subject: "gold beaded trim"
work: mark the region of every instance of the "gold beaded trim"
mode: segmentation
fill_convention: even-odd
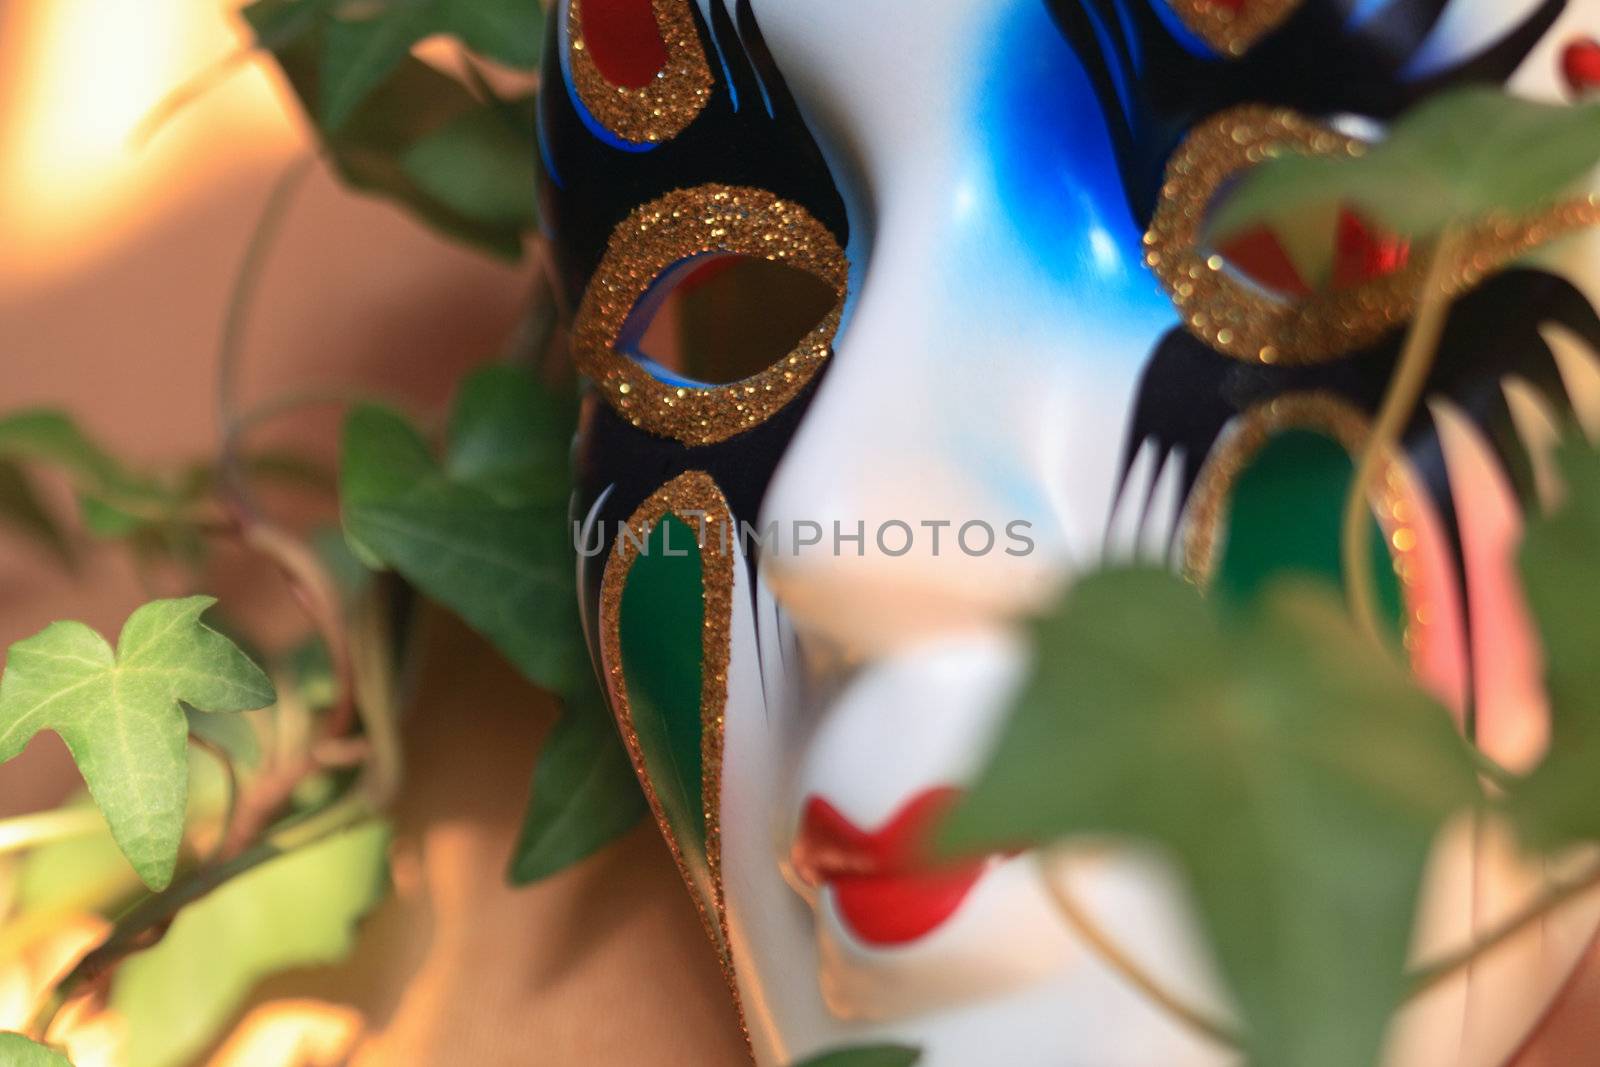
[[[734,524],[729,505],[710,474],[693,470],[678,477],[652,495],[626,523],[631,536],[619,532],[603,575],[600,599],[601,621],[601,657],[614,712],[636,773],[660,831],[693,898],[717,954],[744,1025],[744,1018],[733,964],[723,879],[720,818],[722,773],[734,582]],[[673,831],[653,781],[632,715],[621,655],[621,607],[629,573],[657,522],[670,513],[697,532],[703,579],[702,664],[702,794],[709,887],[700,886]]]
[[[696,119],[709,102],[715,81],[688,5],[695,0],[653,0],[654,17],[669,60],[651,83],[638,88],[615,85],[605,78],[589,52],[583,31],[583,0],[569,0],[568,23],[570,69],[577,94],[591,115],[620,139],[641,144],[653,144],[674,139]]]
[[[1198,481],[1185,536],[1185,575],[1201,588],[1209,587],[1219,563],[1220,537],[1238,480],[1273,437],[1291,430],[1314,430],[1339,442],[1358,467],[1370,432],[1370,421],[1358,409],[1332,394],[1317,392],[1287,395],[1255,407],[1241,417],[1239,425],[1207,461]],[[1409,488],[1406,467],[1392,450],[1383,467],[1381,502],[1375,498],[1375,515],[1385,535],[1394,569],[1401,583],[1408,612],[1404,637],[1407,648],[1414,648],[1422,629],[1438,621],[1439,614],[1422,600],[1421,590],[1428,587],[1421,572],[1422,558],[1413,489]]]
[[[1319,292],[1298,301],[1283,300],[1233,275],[1222,256],[1204,248],[1200,235],[1217,189],[1237,174],[1286,150],[1318,155],[1361,155],[1366,145],[1288,110],[1248,105],[1226,111],[1195,128],[1169,162],[1161,199],[1144,240],[1146,263],[1157,273],[1191,333],[1219,351],[1247,362],[1305,364],[1333,359],[1373,342],[1411,319],[1432,258],[1432,247],[1417,248],[1404,268],[1352,289]],[[1594,196],[1555,205],[1533,218],[1491,218],[1467,233],[1459,267],[1445,282],[1452,295],[1464,292],[1509,262],[1554,239],[1600,222],[1600,203]]]
[[[759,425],[793,400],[829,359],[848,287],[848,261],[831,232],[799,205],[759,189],[711,184],[671,193],[641,207],[615,229],[603,260],[587,287],[573,328],[578,369],[592,379],[615,411],[636,426],[694,447],[717,443]],[[635,305],[665,270],[693,256],[721,252],[757,257],[807,271],[834,287],[839,302],[790,353],[759,374],[729,385],[696,387],[668,384],[616,348],[617,339]]]
[[[1243,6],[1237,9],[1218,0],[1169,0],[1172,8],[1189,28],[1220,53],[1237,58],[1243,55],[1266,35],[1280,26],[1301,6],[1303,0],[1244,0]]]

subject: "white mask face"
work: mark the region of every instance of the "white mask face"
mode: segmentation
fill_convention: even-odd
[[[1561,46],[1600,30],[1600,0],[693,0],[568,0],[559,7],[542,117],[549,211],[561,272],[579,303],[577,357],[595,387],[578,454],[586,556],[579,579],[596,656],[668,837],[731,975],[758,1060],[781,1065],[825,1049],[890,1039],[922,1047],[928,1067],[1226,1065],[1234,1059],[1151,1005],[1066,927],[1045,885],[1064,878],[1101,926],[1176,991],[1225,1013],[1225,999],[1172,874],[1151,857],[1102,849],[1046,872],[1032,853],[932,871],[918,859],[931,826],[981,765],[1030,656],[1015,626],[1108,558],[1183,566],[1227,595],[1245,594],[1268,573],[1322,565],[1328,531],[1251,517],[1324,514],[1394,368],[1410,253],[1353,217],[1329,216],[1318,237],[1264,233],[1219,250],[1196,246],[1194,220],[1258,145],[1337,148],[1460,77],[1502,80],[1532,95],[1562,96]],[[1477,693],[1479,740],[1501,760],[1526,766],[1545,743],[1532,653],[1505,582],[1527,488],[1513,475],[1532,416],[1600,404],[1593,246],[1586,239],[1501,271],[1462,300],[1433,387],[1439,403],[1408,434],[1406,573],[1392,593],[1409,620],[1418,672],[1458,708]],[[1600,912],[1586,906],[1407,1012],[1391,1042],[1396,1067],[1503,1063],[1568,976]],[[1539,890],[1491,833],[1441,843],[1418,936],[1419,953],[1459,946]],[[1465,650],[1488,639],[1507,652],[1488,665]]]

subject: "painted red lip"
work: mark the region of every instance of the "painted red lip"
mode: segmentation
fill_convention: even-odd
[[[806,800],[800,833],[793,849],[793,867],[809,885],[833,887],[839,911],[849,928],[866,943],[879,946],[903,945],[924,938],[952,917],[984,872],[987,860],[938,863],[931,859],[930,841],[939,821],[961,797],[960,789],[934,788],[912,797],[884,826],[870,833],[856,826],[825,799],[813,795]]]

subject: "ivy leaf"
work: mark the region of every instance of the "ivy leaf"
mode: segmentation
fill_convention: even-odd
[[[53,409],[29,409],[0,419],[0,458],[16,461],[48,464],[65,470],[80,487],[98,494],[140,498],[160,498],[159,489],[148,480],[135,476],[83,432],[69,415]]]
[[[411,145],[402,156],[401,164],[405,174],[424,192],[468,218],[529,232],[538,225],[537,189],[539,177],[534,148],[535,124],[532,99],[469,111]]]
[[[480,201],[455,195],[458,185],[442,180],[436,170],[423,170],[430,189],[408,173],[405,158],[416,147],[470,114],[492,111],[499,113],[500,104],[482,104],[460,83],[413,57],[403,56],[364,91],[337,123],[326,123],[322,106],[325,82],[350,81],[338,64],[328,70],[329,44],[338,12],[347,5],[331,0],[260,0],[243,10],[260,46],[272,51],[297,98],[316,124],[328,156],[345,182],[353,188],[394,201],[439,232],[511,261],[521,257],[524,224],[511,225],[496,209],[483,218],[470,213]],[[495,162],[497,173],[510,173],[535,156],[538,147],[531,123],[521,130],[522,137],[496,141],[505,154]],[[402,18],[416,3],[412,0],[392,0],[378,19]],[[482,161],[484,144],[476,145]]]
[[[1192,587],[1161,571],[1107,572],[1085,579],[1037,632],[1038,662],[987,771],[948,828],[949,844],[964,851],[1048,843],[1077,835],[1121,836],[1161,845],[1187,874],[1201,918],[1245,1021],[1251,1062],[1272,1067],[1352,1067],[1375,1064],[1389,1016],[1405,992],[1403,972],[1421,876],[1436,831],[1449,816],[1480,798],[1473,767],[1447,713],[1416,687],[1407,671],[1357,632],[1331,590],[1286,585],[1268,591],[1252,614],[1223,623]]]
[[[288,854],[238,876],[182,910],[158,945],[127,960],[116,972],[108,1006],[128,1022],[124,1067],[177,1067],[192,1062],[228,1024],[260,981],[285,970],[336,963],[346,957],[354,945],[354,925],[382,899],[387,887],[388,827],[374,822]]]
[[[121,849],[147,886],[159,891],[171,882],[181,842],[188,785],[186,754],[189,729],[183,704],[208,712],[238,712],[266,707],[276,699],[268,678],[234,644],[198,621],[215,599],[195,597],[151,602],[135,611],[124,626],[116,651],[97,633],[79,622],[60,622],[11,647],[0,687],[0,764],[16,757],[38,732],[51,729],[64,740]]]
[[[73,1067],[66,1057],[19,1034],[13,1033],[0,1033],[0,1063],[8,1067]]]
[[[571,443],[576,430],[576,406],[571,396],[542,387],[528,372],[508,366],[489,366],[470,375],[461,386],[450,418],[447,470],[452,478],[474,486],[503,503],[514,504],[526,502],[566,507],[571,493]]]
[[[890,1045],[881,1045],[830,1052],[807,1060],[798,1067],[913,1067],[921,1058],[920,1050],[904,1046]]]
[[[648,809],[629,757],[597,689],[591,683],[586,694],[570,701],[545,742],[536,769],[529,808],[507,877],[514,886],[525,886],[557,874],[594,854],[634,828]]]
[[[1542,637],[1552,718],[1552,736],[1546,760],[1514,789],[1509,800],[1523,840],[1532,847],[1553,853],[1572,843],[1600,840],[1600,803],[1596,803],[1596,782],[1600,775],[1600,656],[1596,655],[1594,593],[1600,586],[1600,453],[1575,440],[1564,443],[1557,456],[1566,491],[1565,501],[1554,513],[1530,518],[1521,551],[1521,565],[1526,593]]]
[[[18,463],[0,459],[0,521],[10,525],[46,549],[68,568],[76,566],[76,556],[71,542],[43,501],[33,481]]]
[[[1392,232],[1426,239],[1455,223],[1500,213],[1514,215],[1526,213],[1558,197],[1600,162],[1600,103],[1555,106],[1514,97],[1494,87],[1474,85],[1439,94],[1402,116],[1382,142],[1358,157],[1284,155],[1255,168],[1240,179],[1208,224],[1213,240],[1227,238],[1259,222],[1291,217],[1330,203],[1353,203]]]
[[[356,555],[396,570],[431,599],[452,609],[495,646],[530,680],[552,691],[565,692],[575,680],[574,665],[582,661],[564,494],[553,496],[558,473],[538,469],[535,457],[551,455],[559,439],[564,473],[569,424],[552,425],[538,407],[516,400],[493,407],[484,400],[482,381],[505,384],[517,372],[497,368],[466,387],[453,425],[453,440],[443,467],[433,456],[421,435],[402,416],[381,407],[362,407],[351,414],[344,430],[341,494],[344,529]],[[485,460],[493,441],[508,445],[504,460]],[[521,401],[533,395],[532,378],[522,377]]]
[[[335,133],[347,123],[366,99],[406,60],[415,44],[433,35],[452,35],[477,53],[515,67],[531,69],[539,63],[545,18],[541,0],[371,0],[360,4],[335,0],[260,0],[242,12],[264,45],[275,49],[313,33],[321,37],[320,89],[315,110],[321,126]]]

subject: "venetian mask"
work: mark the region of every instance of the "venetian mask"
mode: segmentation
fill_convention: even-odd
[[[652,805],[724,965],[757,1061],[783,1065],[824,1049],[892,1039],[923,1047],[927,1065],[1224,1065],[1231,1056],[1168,1020],[1070,933],[1047,902],[1035,854],[932,867],[923,849],[930,828],[979,768],[1030,655],[1016,625],[1104,561],[1159,560],[1232,597],[1287,569],[1337,573],[1337,511],[1351,465],[1391,376],[1427,250],[1381,232],[1347,207],[1207,248],[1201,225],[1237,175],[1275,151],[1348,152],[1429,94],[1468,80],[1559,98],[1564,44],[1600,30],[1600,5],[1589,0],[560,0],[553,15],[541,118],[547,216],[573,309],[576,361],[591,387],[578,445],[580,584],[591,649]],[[1597,403],[1600,331],[1581,238],[1552,243],[1595,221],[1585,202],[1559,205],[1542,218],[1477,234],[1439,366],[1373,510],[1396,570],[1387,595],[1419,672],[1490,752],[1513,767],[1537,760],[1545,737],[1535,659],[1508,569],[1522,514],[1540,492],[1539,444],[1556,421]],[[1394,1028],[1392,1063],[1501,1064],[1568,977],[1596,922],[1591,905],[1413,1006]],[[1174,987],[1215,1002],[1217,986],[1173,878],[1154,860],[1101,850],[1060,871],[1108,930]],[[1462,944],[1540,886],[1489,833],[1463,833],[1441,844],[1417,935],[1418,951]]]

